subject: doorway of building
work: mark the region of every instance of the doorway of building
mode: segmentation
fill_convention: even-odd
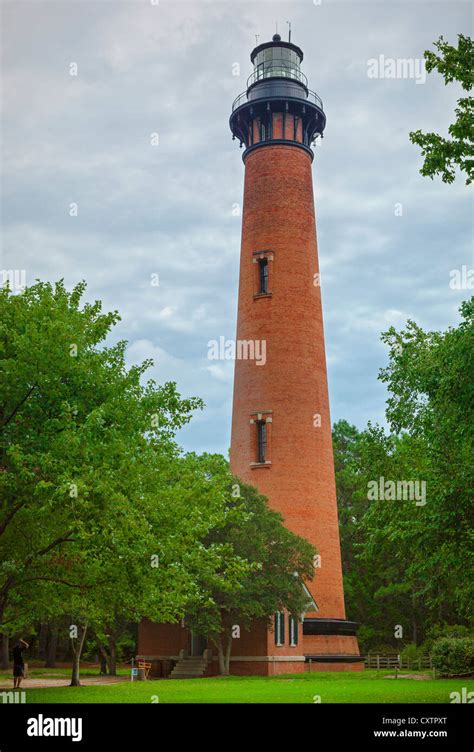
[[[207,639],[204,635],[196,634],[191,631],[191,645],[190,656],[198,656],[202,657],[203,653],[207,646]]]

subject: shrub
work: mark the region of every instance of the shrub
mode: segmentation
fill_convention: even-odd
[[[455,638],[446,637],[438,639],[434,642],[432,652],[432,659],[433,665],[437,671],[441,674],[449,676],[457,676],[466,675],[474,672],[474,639],[469,637]]]
[[[471,630],[468,626],[455,624],[456,625],[448,625],[445,624],[441,625],[434,625],[427,631],[427,635],[423,645],[424,652],[432,653],[431,652],[433,645],[439,638],[457,638],[472,637],[473,635],[472,628]]]
[[[369,652],[374,652],[373,647],[376,643],[379,638],[379,634],[373,627],[366,625],[361,624],[358,629],[357,636],[359,646],[361,654],[365,654]]]
[[[393,645],[381,643],[376,643],[371,647],[369,652],[372,654],[378,654],[382,655],[398,653],[399,651]]]
[[[405,662],[409,662],[412,664],[419,659],[423,655],[423,651],[413,643],[411,643],[404,646],[400,653],[401,660]]]

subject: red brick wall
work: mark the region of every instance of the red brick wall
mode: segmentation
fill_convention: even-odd
[[[235,662],[231,661],[230,666],[230,672],[232,675],[247,676],[267,676],[291,673],[302,673],[309,668],[303,661],[294,662],[290,661],[272,662],[262,661]]]
[[[355,636],[333,635],[306,635],[303,637],[304,643],[304,650],[305,654],[337,654],[348,655],[359,654],[357,639]]]
[[[313,615],[323,618],[345,618],[327,380],[320,285],[314,284],[318,266],[311,160],[308,153],[294,146],[266,145],[250,153],[246,159],[237,334],[238,340],[265,340],[267,363],[259,366],[252,360],[236,360],[231,445],[231,466],[234,473],[266,494],[272,507],[281,512],[288,527],[315,545],[321,557],[321,566],[309,588],[320,609]],[[285,646],[275,646],[273,633],[260,621],[249,634],[242,629],[240,638],[234,641],[232,656],[293,656],[305,654],[358,654],[357,638],[340,636],[303,636],[300,624],[298,646],[290,648],[287,622],[285,626]],[[155,625],[144,619],[139,630],[139,653],[143,655],[177,655],[188,643],[187,631],[176,625]],[[291,660],[281,662],[232,661],[231,673],[249,675],[306,671],[305,663]],[[264,468],[250,465],[256,460],[256,426],[249,423],[259,411],[271,415],[271,465]],[[270,281],[271,297],[254,298],[256,279],[253,252],[270,249],[273,253]],[[312,664],[313,671],[360,670],[364,664]],[[273,118],[274,138],[282,137],[282,115]],[[293,136],[293,122],[289,117],[285,127],[286,138]],[[321,415],[321,427],[314,426],[315,413]]]
[[[272,131],[274,139],[279,139],[283,138],[283,117],[282,113],[273,113],[272,118]]]
[[[282,513],[289,528],[315,544],[323,562],[310,589],[320,609],[317,617],[345,618],[335,486],[320,287],[314,284],[314,275],[319,272],[318,265],[311,162],[308,152],[292,146],[267,145],[250,153],[245,160],[245,176],[237,340],[266,340],[267,362],[263,367],[250,360],[236,360],[235,369],[231,454],[231,469],[245,481],[257,486],[269,499],[271,506]],[[254,426],[249,426],[250,413],[261,410],[272,410],[272,467],[251,469],[250,463],[255,459],[251,439]],[[274,250],[271,298],[254,299],[254,279],[253,252],[263,249]],[[313,415],[321,414],[321,427],[313,427]]]
[[[144,618],[139,624],[138,637],[138,655],[147,656],[178,656],[181,649],[186,649],[188,645],[188,632],[178,624],[156,624]]]
[[[255,656],[267,654],[267,629],[265,621],[257,621],[249,632],[241,629],[239,639],[234,639],[232,646],[232,656]]]

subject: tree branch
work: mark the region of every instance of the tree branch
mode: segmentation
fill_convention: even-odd
[[[106,580],[100,581],[96,583],[90,585],[86,585],[82,583],[78,584],[69,582],[65,580],[59,578],[42,576],[36,576],[38,577],[33,577],[22,580],[22,582],[43,581],[47,581],[66,585],[75,588],[79,588],[90,589],[98,585],[103,584],[108,581]]]
[[[7,515],[4,521],[0,525],[0,536],[3,534],[6,528],[16,513],[20,509],[27,503],[25,502],[21,502],[12,508],[12,509]]]
[[[28,391],[24,398],[22,399],[14,409],[8,418],[3,422],[2,427],[3,428],[12,420],[18,411],[31,395],[37,385],[35,383]]]
[[[68,537],[72,534],[73,530],[72,529],[57,538],[48,545],[34,553],[30,554],[23,565],[28,566],[34,559],[47,553],[58,545],[63,542],[70,542],[74,540]]]

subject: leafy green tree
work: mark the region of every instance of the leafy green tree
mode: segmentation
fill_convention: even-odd
[[[420,171],[423,176],[433,177],[440,174],[444,183],[452,183],[455,179],[455,170],[456,166],[467,175],[465,184],[470,184],[474,177],[474,105],[471,97],[462,97],[457,101],[456,121],[448,127],[450,138],[445,138],[435,133],[424,133],[420,130],[409,133],[410,140],[420,147],[424,162]],[[427,72],[437,70],[443,77],[446,84],[457,81],[465,91],[471,91],[474,78],[473,74],[474,46],[470,38],[459,33],[457,47],[449,45],[442,36],[434,44],[439,54],[429,50],[424,53]]]
[[[472,520],[474,477],[473,406],[474,298],[462,304],[460,325],[443,332],[425,332],[411,320],[399,334],[392,328],[381,337],[390,347],[389,366],[381,371],[380,378],[388,387],[390,394],[387,404],[387,417],[394,432],[407,432],[411,438],[404,460],[418,466],[426,479],[427,489],[427,503],[408,525],[399,529],[398,541],[412,561],[409,567],[424,584],[422,591],[425,603],[443,615],[449,603],[450,624],[467,619],[472,601],[472,578],[465,577],[472,564],[470,553],[473,541]]]
[[[124,341],[105,348],[104,340],[119,317],[117,313],[102,314],[100,303],[79,305],[86,286],[80,283],[69,294],[61,282],[54,286],[39,282],[16,296],[4,287],[0,292],[0,625],[7,634],[36,621],[67,613],[77,613],[83,623],[98,624],[111,614],[118,600],[123,614],[138,616],[139,609],[153,618],[169,619],[183,608],[190,579],[182,563],[194,534],[186,509],[175,496],[179,491],[172,479],[178,472],[179,452],[174,440],[175,431],[190,419],[192,411],[202,406],[200,399],[182,400],[172,382],[159,387],[152,381],[142,382],[150,362],[126,369]],[[152,556],[162,563],[157,567],[151,566]]]
[[[418,645],[423,640],[427,619],[427,612],[424,594],[426,584],[422,579],[414,562],[419,552],[418,533],[429,513],[423,501],[418,506],[415,500],[399,498],[391,500],[383,499],[370,500],[361,525],[365,543],[357,555],[366,568],[374,572],[374,585],[373,598],[378,607],[370,617],[378,616],[386,637],[385,643],[391,642],[399,649],[407,639]],[[423,443],[406,434],[386,436],[381,427],[369,425],[363,436],[361,451],[361,461],[367,481],[364,495],[368,496],[368,482],[380,482],[380,478],[391,481],[425,482],[430,489],[429,466],[425,459]],[[401,626],[404,632],[398,631]]]
[[[399,510],[385,507],[388,502],[373,502],[368,499],[368,482],[381,477],[398,477],[401,468],[394,467],[393,460],[396,438],[386,437],[381,429],[370,426],[362,433],[345,421],[339,421],[333,427],[333,438],[346,608],[348,615],[360,623],[358,635],[361,649],[367,651],[381,645],[392,645],[393,649],[399,648],[401,643],[395,636],[395,625],[402,625],[404,638],[416,625],[412,617],[412,603],[409,596],[409,586],[405,580],[406,563],[398,557],[397,543],[387,540],[386,516],[387,512],[399,515]],[[374,521],[373,530],[368,524],[369,519]]]
[[[311,544],[295,535],[284,526],[280,515],[269,509],[265,498],[260,495],[255,488],[246,485],[231,475],[224,457],[205,455],[201,457],[190,456],[187,460],[195,465],[195,474],[202,472],[209,478],[210,488],[219,488],[220,510],[212,528],[202,539],[201,543],[207,553],[207,563],[196,572],[197,593],[186,607],[186,622],[195,632],[207,635],[217,649],[221,674],[228,674],[235,626],[242,630],[248,630],[256,619],[269,623],[274,612],[286,610],[298,616],[304,611],[308,603],[308,597],[302,586],[302,580],[310,579],[314,576],[313,559],[316,550]]]
[[[380,378],[388,386],[387,415],[391,433],[370,424],[361,433],[343,421],[334,426],[334,449],[347,612],[362,624],[361,635],[366,649],[380,643],[401,647],[406,638],[419,646],[436,625],[469,624],[472,596],[472,567],[473,411],[472,405],[473,341],[473,300],[462,304],[460,325],[443,332],[425,332],[411,320],[401,333],[392,328],[381,336],[390,349],[388,366],[380,372]],[[418,481],[426,484],[426,503],[404,500],[368,499],[368,483],[381,478],[398,481]],[[403,626],[403,641],[394,640],[395,625]]]

